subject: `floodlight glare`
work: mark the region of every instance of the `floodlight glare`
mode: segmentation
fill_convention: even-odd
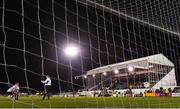
[[[64,51],[67,56],[73,57],[77,55],[78,53],[78,48],[75,46],[71,46],[73,45],[67,47],[67,49],[66,47]]]
[[[95,74],[91,75],[94,77],[95,77]]]
[[[103,74],[104,76],[108,74],[106,73],[105,71]]]
[[[114,70],[114,73],[117,74],[120,72],[118,70]]]
[[[129,73],[130,72],[134,71],[134,67],[130,66],[128,68]]]

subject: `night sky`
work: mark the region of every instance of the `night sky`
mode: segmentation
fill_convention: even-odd
[[[151,55],[161,53],[163,54],[175,64],[177,79],[180,71],[180,54],[179,56],[180,48],[180,40],[179,36],[174,35],[139,23],[130,19],[125,19],[124,17],[120,17],[93,7],[84,5],[73,0],[54,0],[54,3],[50,0],[0,0],[0,92],[3,93],[8,89],[8,83],[13,84],[18,81],[21,87],[30,88],[34,89],[38,91],[43,89],[43,84],[39,81],[44,78],[42,74],[46,74],[50,75],[53,81],[52,87],[54,92],[73,90],[76,90],[84,87],[82,79],[75,80],[74,77],[85,73],[89,70],[101,66],[120,62]],[[67,42],[79,46],[81,50],[77,57],[71,59],[66,56],[63,51],[67,44]],[[73,78],[73,84],[71,83]],[[23,91],[27,90],[22,89]]]

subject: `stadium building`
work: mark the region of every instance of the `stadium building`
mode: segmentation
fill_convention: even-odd
[[[136,89],[149,88],[156,89],[161,87],[166,88],[177,85],[176,81],[175,74],[174,64],[167,58],[162,54],[158,54],[156,55],[148,56],[123,62],[100,67],[93,69],[87,72],[87,75],[85,75],[87,82],[87,89],[92,90],[97,90],[105,88],[112,89],[125,89],[129,88]]]

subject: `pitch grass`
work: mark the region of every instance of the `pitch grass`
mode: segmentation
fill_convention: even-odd
[[[36,96],[22,97],[17,101],[11,100],[10,98],[1,96],[0,99],[0,108],[180,108],[180,97],[52,97],[51,100],[46,100],[42,101],[40,96]]]

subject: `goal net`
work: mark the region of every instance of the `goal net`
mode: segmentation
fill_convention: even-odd
[[[8,88],[17,82],[20,84],[20,95],[38,95],[42,93],[45,88],[40,80],[45,80],[45,75],[49,75],[52,80],[51,92],[53,96],[68,97],[75,97],[72,102],[75,104],[71,107],[77,108],[80,107],[92,107],[96,108],[101,107],[136,107],[140,107],[137,99],[133,103],[126,101],[128,98],[123,98],[125,95],[118,91],[136,89],[140,89],[144,88],[155,92],[154,85],[160,91],[167,82],[173,80],[172,84],[164,88],[170,88],[179,84],[180,60],[180,19],[180,2],[176,0],[104,0],[1,0],[0,3],[0,75],[0,94],[6,95]],[[149,99],[145,100],[150,104],[146,105],[145,101],[144,107],[159,107],[163,106],[168,108],[175,104],[175,107],[180,107],[176,100],[172,102],[165,98],[159,99],[168,103],[166,104],[161,102],[155,103]],[[16,102],[30,107],[44,107],[40,104],[36,104],[36,98],[32,98],[28,103],[22,100]],[[108,94],[112,96],[117,94],[118,98],[110,98],[115,100],[107,104],[109,98],[99,97],[96,96]],[[91,90],[91,97],[83,98],[77,97],[80,93],[87,96]],[[45,107],[56,107],[53,101],[49,101]],[[82,106],[75,101],[80,99],[86,100]],[[70,107],[72,106],[61,104],[56,106],[65,107]],[[165,83],[155,84],[162,79]],[[67,54],[65,48],[71,46]],[[136,96],[134,94],[127,96]],[[16,107],[15,104],[10,107]],[[107,91],[112,91],[111,94]],[[144,94],[145,89],[142,93]]]

